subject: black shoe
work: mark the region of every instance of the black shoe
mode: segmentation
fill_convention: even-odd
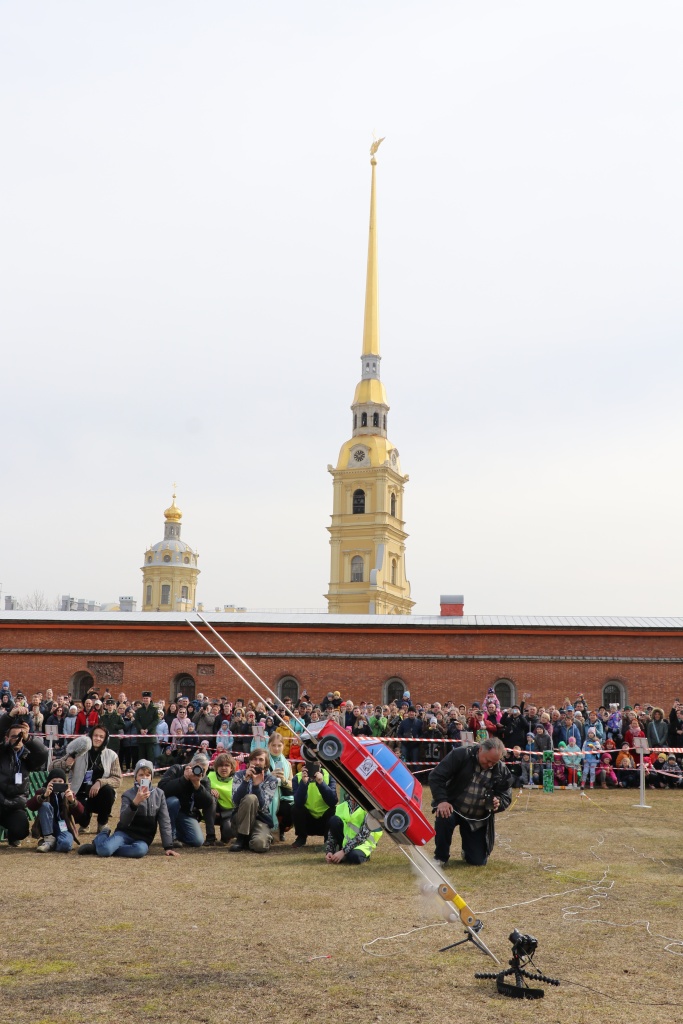
[[[285,832],[284,830],[280,830],[279,834],[279,838],[280,842],[285,842]]]
[[[240,852],[246,850],[248,847],[248,837],[239,837],[235,839],[230,847],[228,852]]]
[[[292,845],[294,849],[295,848],[301,848],[305,846],[307,841],[307,837],[297,837]]]
[[[216,839],[215,835],[211,836],[207,835],[205,839],[205,841],[204,845],[209,846],[215,846],[216,844]]]
[[[92,843],[87,843],[82,845],[78,849],[78,855],[95,855],[96,853],[95,845]]]
[[[11,840],[13,841],[8,841],[8,846],[11,848],[20,848],[21,846],[21,840]]]

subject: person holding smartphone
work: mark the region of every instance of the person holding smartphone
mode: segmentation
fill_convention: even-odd
[[[120,819],[112,835],[107,828],[96,836],[94,842],[80,847],[79,854],[95,854],[101,857],[115,856],[139,859],[146,855],[159,829],[166,856],[180,856],[173,848],[173,840],[170,817],[164,792],[157,787],[152,787],[153,769],[152,762],[142,758],[135,766],[135,785],[122,795]]]
[[[73,815],[83,814],[85,810],[67,783],[66,771],[54,767],[48,774],[46,786],[38,790],[28,802],[27,806],[29,810],[37,811],[37,816],[42,838],[37,848],[38,853],[54,852],[69,853],[75,841],[78,845],[77,830]]]

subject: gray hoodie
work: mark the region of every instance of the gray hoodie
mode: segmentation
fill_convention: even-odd
[[[157,787],[151,787],[148,799],[137,806],[132,803],[139,789],[136,785],[122,794],[120,818],[115,830],[124,832],[133,839],[145,842],[148,846],[152,844],[158,825],[164,850],[172,849],[173,845],[172,829],[164,792]]]

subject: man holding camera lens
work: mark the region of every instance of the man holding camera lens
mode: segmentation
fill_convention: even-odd
[[[272,833],[277,823],[273,819],[270,812],[272,802],[278,790],[279,779],[276,774],[269,771],[269,754],[267,750],[256,748],[249,755],[249,763],[247,769],[236,773],[233,785],[233,802],[234,808],[232,824],[237,835],[228,852],[238,852],[248,849],[254,852],[268,852],[272,843]]]
[[[27,803],[29,780],[31,772],[43,769],[48,760],[48,750],[41,741],[29,738],[29,727],[27,722],[15,723],[10,713],[0,718],[0,736],[5,739],[0,751],[0,826],[6,829],[8,842],[11,847],[18,847],[29,832],[29,822],[27,810]]]
[[[462,857],[469,864],[482,867],[486,864],[495,840],[494,815],[506,809],[511,803],[511,773],[501,759],[505,754],[505,747],[498,738],[489,738],[479,744],[453,749],[430,774],[429,783],[433,798],[432,805],[436,814],[435,828],[436,838],[434,859],[441,866],[446,866],[449,860],[451,843],[455,826],[459,826],[462,845]]]
[[[201,847],[206,839],[199,825],[199,813],[215,806],[209,782],[205,777],[209,766],[209,757],[198,751],[187,765],[174,765],[165,772],[158,785],[165,795],[173,833],[174,846],[182,844],[193,847]]]
[[[308,836],[313,835],[327,837],[330,820],[333,816],[338,800],[335,782],[318,761],[308,761],[293,779],[293,818],[296,836],[293,847],[298,848],[305,846]]]

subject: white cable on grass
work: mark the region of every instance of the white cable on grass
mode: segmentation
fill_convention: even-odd
[[[444,927],[450,922],[442,921],[421,926],[415,926],[407,931],[388,936],[381,936],[367,942],[362,945],[362,951],[379,958],[392,956],[396,955],[394,950],[385,953],[378,953],[370,950],[368,947],[379,941],[389,941],[404,938],[410,936],[419,931],[437,927]]]
[[[615,885],[614,879],[607,885],[605,881],[610,871],[610,865],[606,864],[603,870],[603,876],[599,881],[587,883],[582,886],[562,892],[542,895],[532,899],[494,908],[484,911],[473,911],[479,918],[502,910],[507,910],[548,899],[559,898],[579,891],[592,890],[592,895],[588,897],[587,906],[578,905],[562,907],[561,911],[563,920],[575,919],[580,914],[600,909]],[[614,928],[627,928],[644,927],[648,935],[653,938],[662,938],[667,943],[663,951],[683,958],[683,941],[653,931],[650,920],[640,919],[624,924],[598,919],[580,918],[579,924],[593,923]],[[524,851],[516,851],[507,837],[499,835],[499,843],[512,853],[531,860],[536,859],[542,870],[553,870],[556,866],[549,863],[544,865],[541,857]],[[605,863],[597,851],[605,844],[605,835],[597,834],[597,845],[589,846],[589,851],[596,860]],[[633,847],[626,844],[615,844],[630,850],[637,856],[664,864],[661,860],[646,854],[641,854]],[[681,949],[671,948],[677,946]]]

